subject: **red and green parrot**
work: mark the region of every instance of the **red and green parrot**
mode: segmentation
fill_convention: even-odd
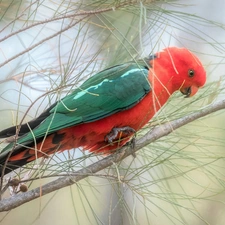
[[[124,63],[104,70],[96,74],[87,80],[78,88],[71,93],[54,104],[35,119],[27,123],[23,124],[20,128],[17,141],[8,144],[0,153],[0,176],[8,173],[13,170],[26,164],[40,157],[47,157],[53,153],[80,147],[91,152],[109,154],[127,143],[135,133],[143,127],[167,101],[172,94],[178,90],[187,97],[193,96],[206,82],[206,73],[201,62],[195,55],[185,48],[169,47],[161,51],[142,60]],[[6,138],[15,135],[17,127],[11,127],[0,132],[0,138]],[[3,165],[7,165],[6,166],[3,172]]]

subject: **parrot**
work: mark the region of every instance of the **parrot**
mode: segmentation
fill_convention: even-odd
[[[206,81],[206,72],[199,58],[187,48],[167,47],[162,50],[150,55],[145,58],[116,65],[101,71],[92,76],[69,94],[56,102],[42,113],[36,118],[19,126],[14,126],[0,131],[0,138],[6,138],[14,137],[14,141],[5,146],[0,153],[0,177],[38,158],[43,157],[47,158],[53,153],[76,148],[81,148],[95,154],[101,154],[106,155],[111,154],[123,146],[131,141],[136,132],[148,123],[167,101],[174,92],[179,91],[187,98],[195,95],[199,88],[203,87]],[[17,128],[19,131],[15,136]]]

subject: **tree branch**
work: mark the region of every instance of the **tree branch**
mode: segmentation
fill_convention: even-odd
[[[28,192],[19,194],[15,196],[4,199],[0,201],[0,212],[9,210],[17,207],[25,203],[57,190],[71,185],[89,176],[96,173],[113,164],[119,162],[145,146],[169,134],[175,130],[197,119],[205,116],[225,108],[225,100],[221,100],[201,109],[198,111],[183,117],[167,123],[155,127],[144,136],[136,141],[135,147],[131,152],[129,148],[125,147],[121,150],[109,156],[78,171],[73,175],[66,177],[59,178],[42,186],[29,191]]]

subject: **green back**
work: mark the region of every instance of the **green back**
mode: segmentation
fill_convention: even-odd
[[[100,72],[95,75],[82,84],[82,85],[70,94],[59,101],[54,108],[50,109],[50,115],[38,126],[30,132],[18,139],[18,144],[25,144],[33,142],[35,136],[35,139],[45,136],[46,134],[50,134],[61,129],[98,120],[111,115],[117,112],[131,108],[141,100],[151,89],[148,79],[148,69],[146,66],[144,61],[138,63],[140,64],[132,62],[115,66]],[[8,145],[3,151],[9,150],[10,146],[11,145]]]

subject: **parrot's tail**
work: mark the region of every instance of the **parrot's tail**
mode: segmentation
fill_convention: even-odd
[[[9,151],[0,153],[0,177],[5,175],[17,169],[22,167],[29,162],[27,162],[28,157],[26,153],[28,150],[27,148],[20,146],[19,146],[14,147],[16,148],[12,147],[13,151]],[[22,155],[23,155],[23,157],[19,157]]]
[[[57,152],[72,148],[69,141],[71,136],[67,137],[65,133],[60,133],[60,131],[41,137],[32,139],[26,142],[20,141],[24,137],[18,138],[17,143],[13,142],[6,146],[0,154],[0,177],[18,168],[20,168],[29,163],[41,157],[47,158],[51,155]]]
[[[56,103],[52,105],[49,109],[45,111],[40,115],[36,118],[32,120],[27,123],[25,123],[20,126],[13,126],[8,128],[1,131],[0,132],[0,138],[5,138],[10,137],[15,135],[18,128],[19,128],[19,131],[18,136],[20,136],[24,135],[28,133],[36,127],[44,120],[50,115],[50,110],[55,106],[57,102]]]
[[[21,167],[39,157],[46,155],[46,153],[36,150],[38,145],[39,148],[42,144],[43,140],[48,140],[48,136],[39,138],[34,140],[31,140],[27,143],[18,144],[14,144],[14,137],[16,133],[17,129],[19,129],[19,131],[17,135],[19,141],[19,138],[28,133],[32,130],[39,126],[41,122],[45,120],[49,115],[52,108],[54,108],[57,103],[57,102],[54,104],[40,115],[40,116],[35,119],[30,121],[27,123],[23,124],[20,126],[13,126],[8,128],[1,131],[0,132],[0,138],[7,138],[11,143],[4,149],[0,152],[0,177],[16,169]],[[52,151],[52,149],[49,150]]]

